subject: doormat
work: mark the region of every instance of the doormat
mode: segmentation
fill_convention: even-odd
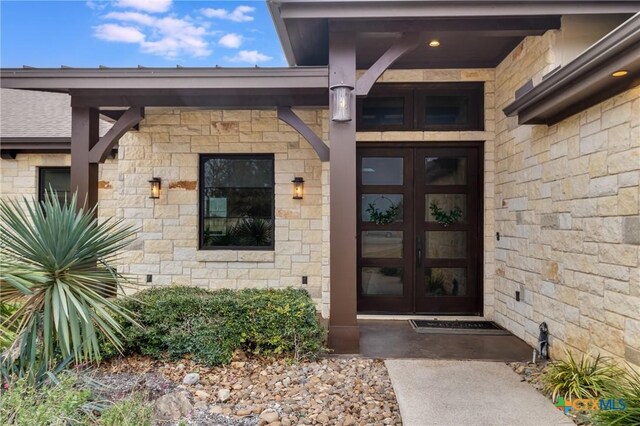
[[[510,335],[511,333],[490,321],[474,321],[452,320],[409,320],[410,324],[415,331],[419,333],[434,334],[460,334],[483,335]]]

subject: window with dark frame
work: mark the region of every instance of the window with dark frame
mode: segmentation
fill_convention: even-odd
[[[368,96],[357,100],[357,131],[374,130],[378,131],[395,130],[441,131],[484,130],[484,84],[479,82],[469,83],[441,83],[385,84],[374,85]]]
[[[40,167],[38,177],[38,200],[41,202],[45,200],[46,194],[49,190],[53,190],[56,194],[61,204],[65,204],[65,200],[70,200],[71,196],[70,185],[70,167]]]
[[[252,154],[246,155],[222,154],[200,155],[199,185],[200,249],[270,250],[274,249],[274,207],[275,203],[274,182],[274,154]]]

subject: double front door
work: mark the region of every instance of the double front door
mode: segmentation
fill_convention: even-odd
[[[429,147],[387,147],[359,145],[357,159],[358,177],[358,311],[364,313],[435,313],[482,315],[482,144],[459,144],[447,145],[429,144]]]

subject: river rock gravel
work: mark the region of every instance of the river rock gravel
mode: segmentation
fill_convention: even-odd
[[[99,375],[108,382],[115,393],[122,388],[145,388],[145,383],[150,382],[156,400],[163,389],[169,392],[185,392],[193,407],[188,415],[181,415],[180,420],[157,422],[163,425],[234,425],[241,426],[336,425],[340,426],[363,425],[402,425],[397,402],[385,365],[382,361],[362,358],[326,358],[313,362],[296,362],[289,360],[260,360],[239,358],[228,366],[211,368],[202,366],[185,359],[178,362],[161,362],[142,357],[130,357],[113,361],[101,367]],[[199,373],[199,381],[193,385],[183,384],[185,375]],[[123,384],[117,385],[120,377]],[[129,383],[137,383],[132,387]]]

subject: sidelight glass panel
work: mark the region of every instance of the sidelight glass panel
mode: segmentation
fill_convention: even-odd
[[[466,222],[468,217],[467,206],[467,198],[466,194],[425,194],[425,221],[433,222],[437,221],[433,211],[441,211],[451,217],[456,211],[460,211],[460,216],[457,222]]]
[[[360,124],[366,126],[379,126],[400,125],[404,125],[404,104],[405,100],[404,97],[371,97],[362,100],[362,120]]]
[[[361,199],[361,218],[362,222],[372,222],[381,225],[388,224],[394,222],[403,222],[403,194],[362,194]]]
[[[467,182],[467,159],[464,157],[427,157],[425,160],[425,184],[430,185],[465,185]]]
[[[362,231],[362,257],[367,258],[402,258],[403,254],[403,231]]]
[[[403,296],[403,268],[397,267],[365,267],[361,269],[362,275],[362,294],[370,296]]]
[[[467,235],[466,231],[427,231],[425,234],[427,245],[427,258],[438,259],[462,259],[467,257]]]
[[[448,296],[467,296],[467,289],[466,268],[425,268],[425,292],[428,297]]]
[[[362,185],[403,185],[403,157],[362,157]]]
[[[424,116],[424,123],[427,125],[459,125],[463,126],[469,124],[469,100],[468,96],[459,96],[429,95],[424,98],[425,105]]]

